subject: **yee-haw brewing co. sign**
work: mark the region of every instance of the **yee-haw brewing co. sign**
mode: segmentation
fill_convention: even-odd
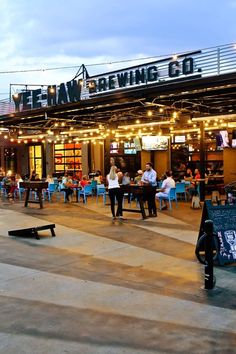
[[[179,59],[174,60],[170,58],[143,65],[137,67],[133,67],[123,70],[115,71],[98,76],[89,78],[84,81],[82,80],[73,80],[66,83],[61,83],[59,86],[53,85],[48,86],[46,90],[42,88],[34,90],[27,90],[12,96],[15,106],[15,111],[21,111],[39,108],[47,106],[52,106],[81,101],[81,98],[88,98],[96,96],[98,94],[102,94],[121,89],[128,89],[136,86],[153,84],[154,82],[160,83],[177,79],[181,80],[188,76],[200,74],[202,70],[198,67],[195,64],[193,56],[180,56]],[[201,53],[199,51],[193,55]]]

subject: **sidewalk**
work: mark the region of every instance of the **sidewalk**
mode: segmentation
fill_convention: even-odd
[[[1,307],[0,342],[0,353],[100,353],[104,354],[137,353],[234,353],[236,341],[236,318],[235,314],[236,282],[236,269],[233,265],[215,269],[217,284],[215,290],[208,292],[202,290],[203,280],[203,266],[196,262],[194,252],[201,211],[193,211],[184,203],[176,210],[159,213],[157,218],[141,220],[139,214],[127,213],[128,221],[112,223],[109,208],[91,201],[86,206],[82,204],[45,203],[45,208],[41,210],[35,205],[26,209],[19,203],[2,202],[0,218],[0,278],[1,282],[0,293]],[[56,237],[52,238],[49,231],[40,232],[41,240],[9,237],[8,230],[41,225],[49,222],[56,223]]]

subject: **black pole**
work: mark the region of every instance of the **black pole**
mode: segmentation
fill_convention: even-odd
[[[205,135],[204,126],[204,122],[200,122],[200,171],[201,179],[204,179],[205,177]],[[205,200],[205,181],[201,181],[200,184],[200,200],[203,201]]]
[[[211,220],[206,220],[205,223],[205,232],[206,236],[205,249],[205,262],[206,260],[205,269],[205,290],[209,290],[213,289],[215,284],[214,280],[213,269],[213,221]]]

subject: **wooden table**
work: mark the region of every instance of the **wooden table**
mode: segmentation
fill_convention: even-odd
[[[133,185],[121,185],[121,189],[123,192],[124,193],[129,193],[133,195],[137,200],[139,204],[140,208],[139,209],[123,208],[122,207],[122,211],[138,213],[140,213],[142,214],[142,218],[145,219],[147,218],[144,207],[144,203],[143,198],[145,194],[152,191],[153,187],[149,186],[150,185],[145,186]]]
[[[48,182],[36,181],[29,181],[25,182],[20,182],[20,188],[25,188],[26,190],[25,202],[24,206],[27,207],[28,205],[28,203],[33,203],[40,204],[40,208],[43,208],[42,191],[43,189],[47,189],[48,187]],[[37,194],[38,200],[29,200],[30,195],[30,191],[34,190]]]

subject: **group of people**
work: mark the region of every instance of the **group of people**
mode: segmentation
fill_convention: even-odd
[[[83,175],[81,180],[75,179],[74,180],[73,176],[67,173],[62,177],[62,180],[60,186],[60,190],[65,192],[65,201],[70,201],[70,197],[73,194],[75,185],[75,181],[79,184],[77,185],[83,189],[86,185],[89,185],[92,181],[93,179],[97,184],[101,184],[103,182],[103,178],[100,170],[97,170],[95,174],[92,179],[88,179],[90,178],[86,175]]]
[[[145,186],[145,185],[150,187],[143,191],[143,200],[147,201],[148,207],[148,217],[157,217],[156,199],[163,197],[167,197],[170,189],[175,187],[175,182],[172,176],[172,171],[166,171],[166,177],[162,184],[161,190],[156,194],[157,182],[157,172],[153,169],[153,165],[151,162],[147,162],[145,171],[139,170],[137,175],[134,180],[134,183]],[[111,207],[112,219],[114,220],[117,218],[123,221],[122,209],[123,195],[122,191],[120,187],[119,179],[119,175],[117,171],[117,167],[113,164],[107,177],[108,191],[110,199]],[[117,209],[115,212],[115,200],[117,200]],[[162,209],[167,209],[167,205],[166,202]]]
[[[5,187],[6,193],[8,198],[12,198],[14,195],[15,191],[19,189],[19,183],[23,181],[22,177],[18,174],[12,175],[12,173],[11,172],[7,172],[5,176],[2,176],[1,184],[4,189]]]

